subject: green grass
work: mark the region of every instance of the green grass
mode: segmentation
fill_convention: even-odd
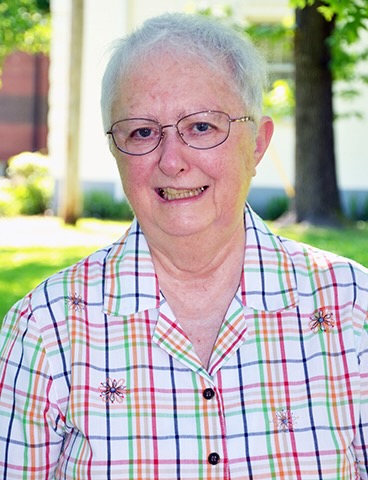
[[[20,223],[13,224],[14,219],[1,219],[0,227],[1,235],[8,239],[2,241],[0,248],[0,325],[4,316],[11,306],[47,277],[75,263],[98,249],[107,245],[120,237],[128,225],[121,222],[106,221],[91,219],[80,219],[75,227],[64,225],[61,220],[54,218],[49,220],[29,217],[25,217]],[[18,246],[12,246],[12,242],[20,240]]]
[[[13,304],[48,276],[76,262],[98,248],[89,247],[75,247],[53,248],[39,247],[23,248],[2,248],[0,252],[0,263],[1,267],[0,284],[0,323],[5,314]]]
[[[287,238],[291,238],[346,257],[352,259],[365,266],[368,267],[368,223],[364,222],[358,222],[355,226],[347,227],[341,229],[321,228],[299,225],[295,225],[281,228],[271,224],[271,229],[276,233]]]
[[[356,261],[368,268],[368,222],[359,222],[354,226],[339,229],[331,228],[324,228],[299,225],[295,225],[280,228],[271,224],[271,229],[283,237],[292,238],[301,242],[326,250],[333,252]]]
[[[76,262],[90,253],[105,245],[100,243],[101,239],[97,239],[95,246],[90,240],[87,246],[47,247],[42,246],[28,247],[16,247],[8,246],[0,248],[0,321],[11,306],[45,278],[50,275]],[[309,227],[298,225],[281,228],[271,224],[272,230],[283,236],[295,239],[339,254],[353,259],[368,267],[368,223],[361,223],[354,227],[345,228],[341,230]],[[94,226],[96,233],[105,227],[113,229],[114,225],[97,220]],[[117,234],[112,230],[113,238],[118,238]]]

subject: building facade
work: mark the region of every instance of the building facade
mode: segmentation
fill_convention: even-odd
[[[84,21],[81,107],[79,159],[79,178],[83,190],[103,190],[112,192],[118,197],[122,195],[120,181],[114,160],[108,150],[107,140],[103,132],[99,105],[101,77],[108,58],[109,47],[114,40],[130,32],[147,18],[168,11],[192,11],[198,7],[211,6],[215,11],[225,4],[231,5],[237,18],[249,23],[262,23],[283,22],[294,15],[287,0],[236,0],[197,2],[182,0],[111,0],[107,3],[96,0],[84,0]],[[49,147],[58,200],[65,180],[65,169],[67,154],[67,138],[68,72],[69,64],[71,0],[52,0],[53,32],[50,79]],[[344,205],[347,210],[352,198],[368,199],[368,175],[362,175],[366,168],[368,158],[363,140],[368,128],[368,88],[362,85],[360,98],[348,102],[337,97],[335,108],[340,117],[335,124],[336,150],[338,179]],[[255,209],[262,213],[266,205],[275,199],[292,193],[294,180],[294,123],[290,116],[276,121],[275,134],[269,150],[259,167],[250,192],[250,200]],[[363,113],[363,119],[345,116],[347,112],[356,110]],[[361,40],[368,46],[368,34]]]
[[[13,52],[5,61],[2,72],[0,95],[0,172],[4,170],[7,160],[11,157],[25,151],[47,151],[47,139],[48,129],[47,125],[48,103],[48,80],[49,58],[44,55],[31,55],[21,52]]]

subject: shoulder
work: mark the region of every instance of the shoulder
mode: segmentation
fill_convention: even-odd
[[[282,237],[278,237],[284,248],[291,259],[299,288],[308,286],[316,292],[320,292],[321,296],[324,292],[330,291],[331,295],[335,298],[339,297],[341,301],[349,298],[353,303],[358,302],[365,311],[368,311],[368,268],[352,260],[328,251]]]
[[[368,268],[365,267],[352,260],[331,252],[294,240],[275,234],[262,219],[259,218],[248,205],[246,211],[247,241],[248,243],[248,237],[253,238],[254,247],[258,250],[264,250],[265,254],[273,256],[275,253],[282,259],[281,263],[273,260],[277,264],[280,269],[292,266],[295,276],[300,278],[307,277],[311,279],[315,276],[325,277],[329,275],[333,276],[339,279],[342,283],[349,282],[360,287],[367,292],[368,282]]]
[[[278,236],[278,238],[289,255],[293,260],[294,265],[303,268],[314,271],[320,271],[333,270],[337,273],[352,275],[356,274],[360,277],[367,279],[368,275],[368,269],[355,261],[332,252],[315,247],[305,243]]]
[[[52,317],[58,313],[64,312],[69,303],[72,307],[76,307],[77,303],[72,304],[80,298],[80,292],[93,285],[95,291],[101,288],[101,284],[103,280],[103,271],[112,245],[95,252],[76,263],[52,275],[47,278],[34,288],[24,297],[17,302],[9,311],[4,319],[3,326],[10,322],[15,325],[20,322],[25,322],[25,326],[34,322],[35,316],[46,321],[50,321],[50,316]],[[43,312],[41,316],[39,312]]]
[[[60,296],[65,296],[65,293],[77,288],[77,286],[88,286],[92,284],[97,285],[101,283],[103,273],[108,256],[112,246],[107,247],[99,250],[82,259],[78,262],[54,274],[47,278],[30,293],[32,300],[32,304],[42,301],[43,297],[47,296],[43,301],[53,301]]]

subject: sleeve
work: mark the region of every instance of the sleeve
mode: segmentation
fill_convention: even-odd
[[[30,305],[31,296],[28,296],[13,307],[5,318],[1,328],[0,337],[0,470],[3,474],[1,478],[5,480],[17,478],[38,479],[44,479],[53,478],[53,474],[56,468],[64,436],[65,420],[59,405],[48,359],[43,343],[42,336],[32,312]]]
[[[363,329],[358,356],[358,359],[360,367],[361,389],[360,419],[359,423],[359,427],[356,434],[354,445],[357,458],[356,460],[357,464],[357,469],[361,479],[368,480],[368,312],[367,312]]]

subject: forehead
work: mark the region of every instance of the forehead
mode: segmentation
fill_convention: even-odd
[[[200,110],[214,109],[228,111],[242,105],[242,99],[230,74],[225,69],[212,66],[198,58],[186,56],[178,58],[168,54],[163,56],[154,56],[135,63],[121,80],[117,90],[117,95],[113,107],[113,115],[116,119],[122,116],[141,116],[152,112],[153,115],[168,114],[181,115]]]

